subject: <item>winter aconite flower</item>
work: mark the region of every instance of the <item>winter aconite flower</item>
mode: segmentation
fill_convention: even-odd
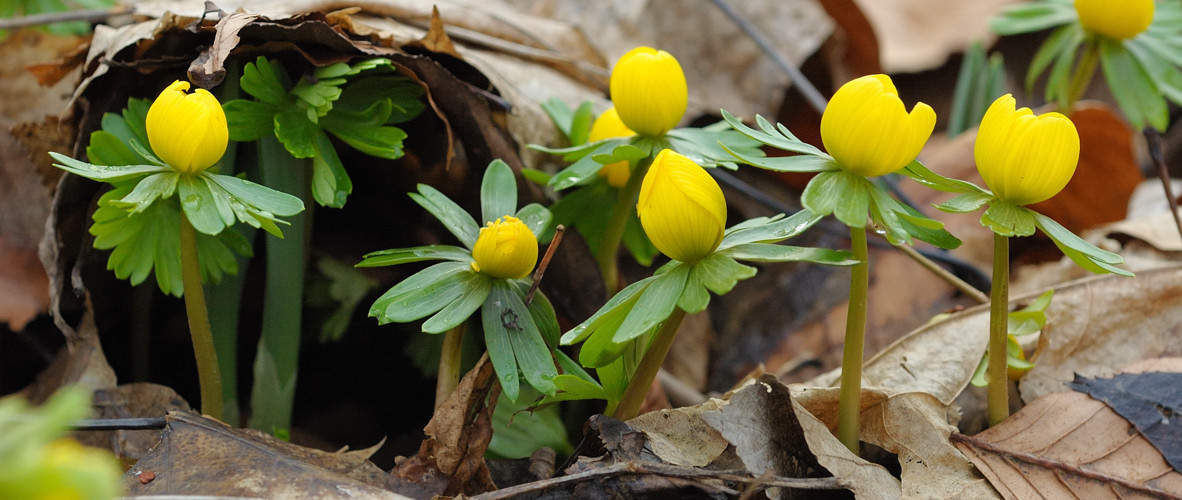
[[[1015,100],[1009,93],[994,101],[982,119],[975,146],[975,157],[978,169],[986,184],[998,198],[1014,205],[1027,205],[1048,199],[1064,188],[1074,173],[1079,155],[1080,141],[1074,124],[1062,114],[1051,112],[1036,116],[1028,107],[1015,110]]]
[[[204,89],[199,89],[189,94],[190,82],[175,81],[160,93],[149,109],[146,119],[146,129],[151,148],[158,157],[181,174],[191,174],[205,170],[222,158],[228,142],[227,120],[222,107],[214,96]]]
[[[822,117],[821,130],[823,143],[830,154],[844,170],[865,177],[879,176],[899,170],[914,160],[932,133],[936,120],[935,111],[925,103],[917,103],[910,113],[907,112],[890,77],[878,74],[858,78],[843,85],[833,96]]]
[[[594,122],[589,133],[589,142],[596,142],[604,139],[634,136],[635,132],[626,126],[620,119],[615,107],[611,107],[601,114]],[[621,161],[605,165],[599,170],[598,175],[605,178],[609,185],[618,189],[625,186],[630,176],[630,167],[628,161]]]
[[[538,254],[538,242],[530,228],[516,217],[505,216],[481,228],[472,252],[475,262],[471,264],[472,269],[495,278],[508,279],[517,279],[525,277],[533,270]]]
[[[688,89],[684,74],[678,61],[668,52],[642,46],[633,49],[620,58],[612,72],[610,82],[611,96],[622,122],[639,135],[651,137],[661,136],[676,126],[685,113],[688,101]]]
[[[1106,0],[1075,0],[1074,5],[1079,17],[1079,21],[1083,28],[1089,31],[1118,40],[1133,38],[1147,29],[1153,20],[1155,9],[1155,0],[1124,0],[1120,1]]]
[[[660,251],[671,258],[682,262],[693,263],[708,255],[717,248],[722,239],[726,221],[726,203],[720,187],[704,169],[687,157],[666,148],[658,154],[642,182],[637,209],[642,226],[652,242]]]

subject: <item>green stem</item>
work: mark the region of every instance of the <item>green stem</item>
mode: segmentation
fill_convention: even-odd
[[[865,227],[850,227],[851,247],[855,259],[861,262],[851,268],[851,279],[839,396],[839,404],[838,439],[855,455],[859,454],[860,412],[860,400],[869,274],[868,252],[866,231]]]
[[[681,308],[675,308],[672,314],[663,322],[651,341],[641,361],[636,370],[632,375],[619,404],[611,416],[626,421],[637,416],[656,377],[669,351],[681,323],[686,313]]]
[[[1009,417],[1009,404],[1007,366],[1008,302],[1009,254],[1008,237],[994,234],[994,256],[990,316],[990,330],[987,373],[988,383],[987,393],[988,401],[988,414],[991,427],[999,423]]]
[[[652,158],[646,158],[639,161],[632,171],[628,181],[624,188],[618,190],[616,202],[613,207],[611,217],[602,235],[596,257],[601,272],[608,297],[612,296],[619,291],[618,258],[618,250],[628,221],[635,208],[641,184],[651,162]]]
[[[301,333],[304,278],[307,257],[306,253],[311,214],[310,209],[289,218],[290,226],[284,229],[284,238],[266,238],[266,279],[261,332],[253,371],[254,375],[251,397],[252,416],[250,427],[272,433],[289,430],[297,380]],[[309,179],[310,161],[292,157],[274,136],[265,136],[258,141],[262,183],[267,186],[299,197],[306,207],[312,207],[309,193]]]
[[[463,332],[464,334],[464,325],[462,324],[446,332],[443,343],[439,365],[435,398],[435,408],[439,408],[457,386],[460,378]]]
[[[1089,86],[1095,74],[1099,57],[1099,44],[1096,39],[1091,39],[1085,43],[1082,56],[1064,92],[1060,93],[1058,106],[1060,113],[1070,116],[1073,106],[1082,96]]]
[[[201,398],[201,408],[203,413],[219,420],[223,418],[222,384],[217,357],[209,322],[202,284],[198,253],[196,231],[182,209],[180,229],[180,247],[183,289],[187,316],[198,370]]]

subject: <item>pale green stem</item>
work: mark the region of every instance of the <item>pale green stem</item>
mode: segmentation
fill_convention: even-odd
[[[670,349],[679,327],[686,313],[678,307],[674,309],[673,313],[663,322],[651,341],[641,361],[636,370],[632,375],[619,404],[611,416],[620,420],[626,421],[637,416],[658,373]]]
[[[1009,416],[1009,404],[1007,366],[1008,303],[1009,253],[1008,237],[994,234],[994,256],[990,316],[990,329],[987,372],[988,384],[987,392],[989,421],[991,426],[1000,423]]]
[[[860,262],[851,268],[851,280],[843,354],[839,396],[839,404],[838,439],[855,455],[859,454],[861,376],[863,359],[869,274],[868,252],[866,231],[865,227],[850,227],[851,249],[855,259]]]
[[[1060,113],[1069,116],[1076,101],[1080,99],[1089,86],[1095,73],[1099,59],[1099,45],[1094,39],[1085,42],[1082,56],[1074,71],[1065,91],[1060,93],[1058,106]]]
[[[596,257],[597,262],[602,273],[604,285],[609,298],[619,291],[618,258],[618,251],[628,221],[635,208],[641,184],[651,162],[651,158],[646,158],[639,161],[632,171],[628,181],[624,187],[617,192],[617,200],[613,207],[611,217],[602,235]]]
[[[183,289],[187,315],[198,371],[201,399],[201,409],[203,413],[221,421],[223,417],[222,384],[217,357],[209,322],[202,284],[198,253],[196,231],[182,209],[180,229],[180,247]]]
[[[461,324],[445,333],[439,364],[435,398],[435,408],[439,408],[458,385],[461,367],[462,342],[465,325]]]

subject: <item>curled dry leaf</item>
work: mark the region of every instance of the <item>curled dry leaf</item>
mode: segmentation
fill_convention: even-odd
[[[1072,384],[1073,388],[1107,404],[1111,409],[1134,425],[1137,429],[1162,455],[1169,464],[1176,469],[1182,468],[1182,433],[1178,430],[1182,422],[1179,418],[1182,413],[1182,358],[1164,358],[1140,363],[1111,378],[1099,378],[1091,379],[1080,377]]]
[[[662,410],[645,413],[627,422],[631,427],[645,433],[650,450],[666,463],[683,466],[705,467],[718,459],[730,444],[718,431],[708,425],[702,417],[703,412],[720,411],[720,400],[710,400],[702,404],[691,407]]]
[[[954,434],[954,442],[1006,498],[1106,499],[1127,498],[1177,498],[1182,496],[1182,474],[1172,469],[1155,449],[1126,421],[1104,404],[1082,393],[1056,392],[1036,400],[1000,424],[973,437]]]

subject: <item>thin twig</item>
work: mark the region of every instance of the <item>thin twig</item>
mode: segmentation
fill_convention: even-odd
[[[160,429],[164,428],[167,424],[165,417],[146,417],[144,418],[89,419],[77,420],[70,423],[71,429],[78,431],[99,431],[122,430],[137,430]]]
[[[989,303],[989,298],[983,293],[943,268],[933,261],[920,254],[917,250],[908,245],[896,245],[896,248],[913,259],[923,267],[927,269],[943,279],[959,291],[970,297],[980,304]]]
[[[556,226],[555,233],[538,267],[533,276],[531,285],[526,295],[525,300],[526,305],[530,304],[537,290],[554,253],[561,242],[566,228],[560,224]]]
[[[1160,143],[1160,135],[1151,127],[1146,127],[1143,132],[1146,138],[1151,159],[1155,165],[1159,177],[1162,183],[1170,210],[1175,222],[1180,235],[1182,237],[1182,217],[1179,216],[1178,209],[1177,198],[1173,192],[1171,181]]]
[[[92,22],[101,21],[113,16],[128,14],[132,12],[132,6],[121,6],[108,9],[102,9],[67,11],[37,14],[0,20],[0,29],[11,29],[35,26],[39,26],[61,22],[82,21]]]
[[[742,471],[717,471],[671,465],[652,462],[624,462],[593,470],[541,481],[527,483],[473,496],[471,500],[496,500],[512,498],[518,495],[541,492],[551,488],[621,476],[638,475],[653,475],[667,477],[713,479],[768,486],[807,490],[835,490],[847,488],[836,478],[788,478],[773,476],[755,478]]]
[[[1013,459],[1028,463],[1043,468],[1073,475],[1100,482],[1114,484],[1142,493],[1154,498],[1160,498],[1182,500],[1178,495],[1143,484],[1138,484],[1127,479],[1082,468],[1078,466],[1047,459],[1028,453],[1006,449],[990,442],[958,433],[953,433],[949,436],[951,441],[962,443],[987,452],[998,455],[1006,459]]]

